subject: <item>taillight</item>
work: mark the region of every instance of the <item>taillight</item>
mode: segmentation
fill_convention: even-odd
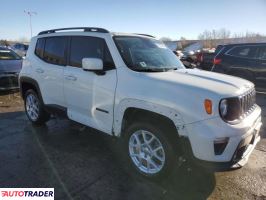
[[[214,58],[213,63],[215,65],[217,65],[221,63],[222,61],[222,59],[218,58]]]
[[[203,62],[203,53],[199,53],[197,56],[197,62],[201,62],[199,63]]]

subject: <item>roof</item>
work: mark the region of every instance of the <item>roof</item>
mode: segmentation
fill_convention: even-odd
[[[148,34],[136,33],[128,33],[116,32],[112,32],[110,33],[114,36],[138,36],[151,37],[156,38],[153,36]]]
[[[107,30],[102,28],[94,27],[69,27],[67,28],[62,28],[46,30],[39,33],[38,35],[42,35],[54,33],[59,32],[65,31],[80,30],[80,32],[88,32],[105,33],[109,33],[113,35],[117,35],[134,36],[140,36],[151,37],[155,37],[147,34],[133,33],[126,33],[110,32]]]

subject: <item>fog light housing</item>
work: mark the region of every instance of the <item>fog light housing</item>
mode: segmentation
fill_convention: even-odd
[[[229,141],[229,138],[227,137],[225,138],[220,138],[215,140],[214,143],[214,151],[215,155],[221,155],[224,151]]]

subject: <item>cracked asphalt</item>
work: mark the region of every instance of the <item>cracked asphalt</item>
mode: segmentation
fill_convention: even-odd
[[[213,173],[205,169],[184,164],[180,168],[176,167],[174,174],[165,181],[155,183],[132,177],[122,169],[119,157],[119,153],[116,148],[117,144],[115,138],[105,135],[89,128],[86,128],[68,120],[55,118],[49,121],[45,127],[34,127],[30,124],[25,115],[23,109],[23,104],[18,93],[12,92],[11,94],[5,93],[0,93],[0,187],[54,187],[56,198],[64,200],[70,199],[95,200],[156,199],[251,199],[258,200],[266,199],[266,127],[261,131],[262,139],[251,156],[247,165],[240,169],[231,171]],[[266,94],[257,94],[257,103],[262,107],[264,127],[266,123]]]

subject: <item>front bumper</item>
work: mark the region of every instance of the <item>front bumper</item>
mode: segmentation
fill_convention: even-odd
[[[259,132],[262,125],[261,120],[261,110],[258,105],[255,110],[245,119],[239,124],[235,125],[231,125],[224,122],[218,117],[186,126],[188,132],[187,143],[184,147],[186,149],[185,152],[189,152],[187,148],[191,149],[191,155],[187,155],[199,163],[203,163],[203,165],[218,166],[222,168],[229,168],[235,165],[242,166],[247,163],[248,158],[254,149],[260,138]],[[215,148],[214,141],[222,138],[228,138],[228,141],[222,153],[217,155],[215,152]]]
[[[3,73],[5,74],[0,74],[0,90],[6,90],[17,89],[19,88],[18,81],[18,73]]]

